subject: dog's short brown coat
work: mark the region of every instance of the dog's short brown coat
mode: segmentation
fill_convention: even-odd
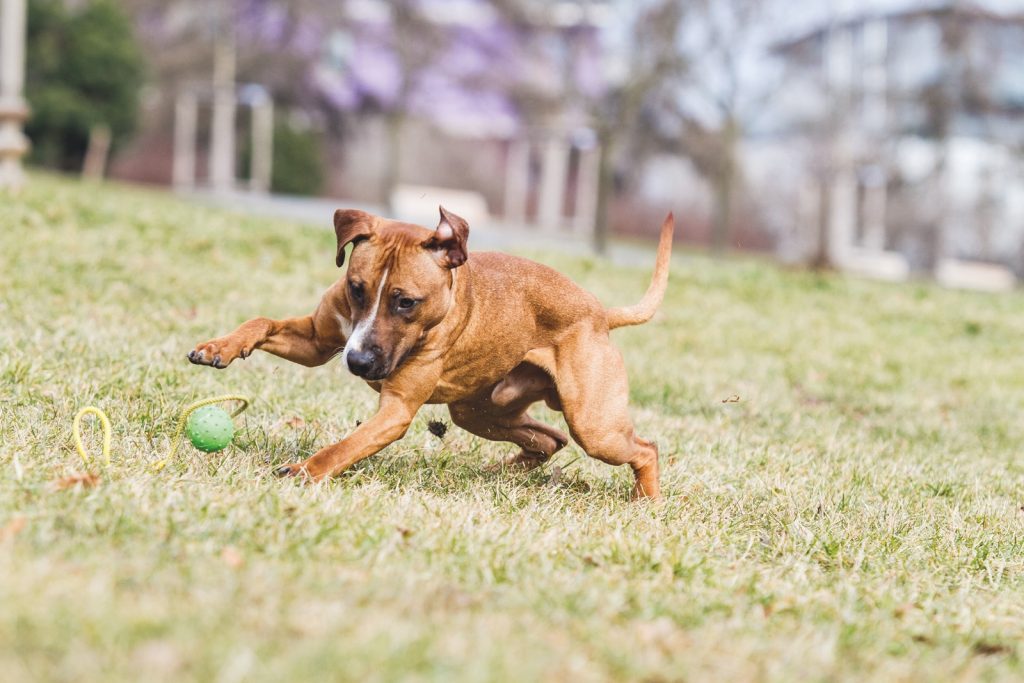
[[[197,345],[188,358],[194,363],[221,368],[260,349],[303,365],[316,366],[343,352],[352,368],[357,353],[373,362],[359,369],[380,396],[378,412],[340,442],[325,447],[305,461],[281,467],[278,474],[303,474],[316,480],[336,474],[402,437],[423,403],[447,403],[454,423],[485,439],[514,442],[523,450],[511,461],[525,466],[539,465],[568,442],[565,434],[526,415],[529,405],[541,400],[564,413],[571,435],[588,455],[614,465],[630,464],[635,474],[634,496],[659,497],[658,453],[654,444],[635,435],[628,411],[628,384],[621,355],[609,340],[609,329],[644,322],[656,312],[666,288],[674,222],[670,213],[662,227],[654,276],[644,299],[634,306],[607,310],[596,298],[553,269],[525,259],[498,253],[468,253],[466,246],[469,229],[464,220],[442,208],[436,230],[381,218],[355,209],[336,211],[337,265],[344,265],[346,245],[354,243],[346,275],[328,289],[312,315],[284,320],[254,318],[226,336]]]

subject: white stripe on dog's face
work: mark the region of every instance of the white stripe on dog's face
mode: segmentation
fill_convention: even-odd
[[[336,318],[339,324],[339,328],[343,337],[346,339],[346,344],[351,335],[352,335],[353,327],[350,319],[337,312],[336,314]]]
[[[387,280],[389,269],[385,269],[382,275],[375,299],[369,306],[370,313],[356,324],[346,343],[342,358],[342,362],[347,366],[348,362],[348,353],[353,350],[358,351],[364,351],[363,344],[367,335],[372,328],[373,324],[377,317],[382,300],[382,294]]]

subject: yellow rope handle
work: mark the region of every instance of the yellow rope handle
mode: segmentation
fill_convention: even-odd
[[[110,452],[112,431],[108,417],[100,408],[89,406],[80,410],[76,415],[73,421],[73,437],[76,448],[86,467],[90,465],[91,461],[83,443],[80,432],[81,419],[87,414],[94,414],[99,420],[103,434],[102,455],[107,466],[111,464]]]
[[[223,395],[197,401],[185,407],[181,414],[173,437],[171,449],[166,457],[153,465],[152,470],[159,473],[175,456],[179,447],[188,419],[192,412],[202,407],[226,401],[237,401],[243,404],[230,415],[233,419],[247,408],[249,404],[249,398],[239,395]]]

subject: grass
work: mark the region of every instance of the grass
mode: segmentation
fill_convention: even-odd
[[[308,312],[336,276],[330,232],[190,207],[164,195],[37,176],[23,196],[0,207],[0,668],[4,680],[580,680],[1018,680],[1024,673],[1024,472],[1019,455],[1024,438],[1024,297],[947,292],[926,284],[892,286],[784,270],[757,261],[677,257],[664,309],[650,325],[614,333],[629,366],[637,428],[662,448],[664,503],[629,504],[630,473],[590,461],[574,446],[529,475],[482,469],[512,450],[451,429],[442,442],[427,431],[427,420],[448,417],[442,406],[424,409],[406,438],[337,479],[317,487],[274,479],[270,469],[338,439],[374,410],[375,394],[336,365],[309,370],[260,354],[223,372],[190,366],[183,356],[192,345],[255,315],[283,316]],[[146,466],[166,453],[178,409],[196,398],[237,390],[254,398],[234,446],[213,456],[187,449],[167,471],[151,475]],[[87,403],[102,406],[114,424],[114,464],[95,487],[57,490],[53,480],[82,470],[69,434],[72,416]],[[540,254],[612,305],[638,299],[650,274],[597,261]]]

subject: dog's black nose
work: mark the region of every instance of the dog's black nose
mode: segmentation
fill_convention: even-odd
[[[365,377],[373,371],[377,359],[376,354],[369,350],[365,351],[350,350],[347,355],[347,363],[350,370],[355,375],[361,377]]]

